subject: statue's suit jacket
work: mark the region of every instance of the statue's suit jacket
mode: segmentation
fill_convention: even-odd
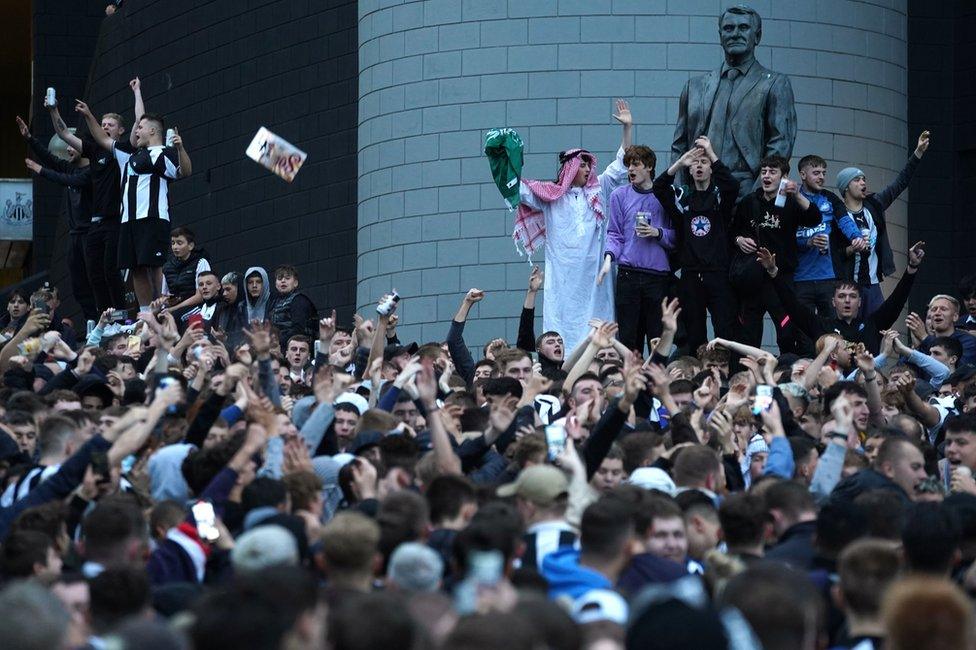
[[[756,60],[747,74],[736,83],[730,98],[729,117],[732,123],[731,134],[754,178],[758,175],[760,159],[768,155],[776,154],[790,160],[796,134],[796,118],[793,93],[788,76],[768,70]],[[707,132],[714,98],[718,89],[722,66],[705,74],[694,77],[687,82],[681,94],[677,121],[672,148],[672,162],[694,146],[694,140]],[[747,186],[743,181],[740,198],[752,188],[752,181]],[[727,165],[732,161],[723,160]]]

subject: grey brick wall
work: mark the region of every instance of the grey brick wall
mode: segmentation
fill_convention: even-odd
[[[363,310],[393,286],[404,295],[402,336],[418,340],[442,339],[462,293],[472,285],[488,290],[490,295],[472,311],[466,338],[473,347],[499,334],[513,341],[529,265],[517,255],[510,239],[512,215],[504,209],[480,149],[485,130],[502,125],[517,128],[526,144],[525,177],[552,178],[557,151],[579,144],[595,152],[604,166],[619,142],[620,131],[611,118],[613,96],[630,100],[637,126],[634,141],[651,145],[662,163],[668,159],[678,96],[688,77],[720,65],[723,56],[717,41],[717,16],[727,3],[716,0],[359,0],[359,253],[357,303]],[[915,136],[906,132],[906,1],[818,0],[759,0],[752,3],[763,17],[763,41],[756,55],[765,66],[791,75],[800,125],[793,160],[814,152],[829,160],[829,177],[848,164],[861,165],[876,188],[891,180],[904,163]],[[902,200],[888,212],[893,247],[904,252],[906,208]]]

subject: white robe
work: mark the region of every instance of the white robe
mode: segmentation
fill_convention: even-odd
[[[609,217],[607,210],[609,198],[613,190],[627,182],[628,170],[623,164],[623,148],[599,177],[604,218],[602,222],[597,222],[596,215],[587,203],[582,188],[571,187],[562,198],[550,203],[540,201],[523,181],[520,186],[520,201],[544,215],[546,228],[543,321],[544,331],[557,331],[563,338],[566,351],[570,351],[585,338],[589,331],[588,321],[594,317],[608,321],[614,319],[613,282],[609,274],[600,286],[596,286],[596,279],[602,262],[606,227]]]

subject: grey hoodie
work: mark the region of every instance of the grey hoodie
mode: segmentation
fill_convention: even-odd
[[[266,309],[268,305],[271,293],[269,279],[267,271],[261,267],[250,267],[246,270],[244,283],[245,297],[244,301],[245,313],[247,319],[246,324],[256,320],[260,322],[267,320]],[[247,278],[255,273],[259,274],[263,280],[263,286],[262,291],[257,300],[253,300],[247,293]]]

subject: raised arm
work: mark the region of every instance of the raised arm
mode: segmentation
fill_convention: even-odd
[[[27,142],[31,150],[43,166],[65,173],[74,171],[75,167],[67,161],[55,156],[38,140],[32,136],[26,123],[17,115],[16,121],[21,134]]]
[[[817,384],[819,375],[823,367],[827,362],[830,356],[840,342],[840,339],[836,337],[827,337],[824,341],[823,350],[813,359],[804,372],[801,380],[801,384],[805,389],[809,390]]]
[[[925,402],[915,391],[916,380],[909,372],[899,375],[893,379],[894,384],[904,397],[907,409],[928,429],[935,427],[942,421],[942,413],[934,406]]]
[[[807,307],[799,303],[794,290],[783,282],[778,272],[775,255],[765,248],[760,248],[756,251],[758,261],[772,279],[774,288],[787,313],[801,330],[814,340],[824,333],[818,316]]]
[[[174,136],[171,145],[175,147],[179,156],[179,169],[178,178],[184,178],[192,174],[192,164],[185,148],[183,144],[182,139],[178,132],[178,129],[174,128]]]
[[[86,103],[80,100],[76,100],[77,102],[75,110],[83,116],[93,139],[99,146],[109,151],[114,150],[114,142],[112,138],[103,131]]]
[[[908,264],[895,288],[885,301],[881,304],[871,317],[875,322],[879,330],[889,329],[897,320],[909,297],[917,271],[925,255],[925,242],[920,241],[914,244],[908,251]]]
[[[611,346],[611,341],[615,337],[618,327],[616,323],[610,322],[602,324],[592,336],[582,354],[570,370],[564,382],[564,386],[571,387],[578,378],[585,373],[590,364],[600,350]]]
[[[873,196],[886,209],[908,186],[921,159],[924,155],[929,145],[929,131],[923,131],[919,136],[915,150],[904,167],[890,184]]]
[[[436,403],[437,391],[437,380],[430,362],[427,361],[417,375],[415,379],[421,402],[424,407],[431,436],[431,441],[438,467],[443,474],[462,474],[462,465],[450,442],[449,435],[438,412],[440,408]]]
[[[535,306],[537,294],[544,282],[544,273],[539,266],[535,264],[531,272],[520,318],[518,333],[516,344],[517,347],[530,353],[536,351],[534,328]]]
[[[58,136],[70,146],[80,152],[83,150],[83,144],[80,138],[70,132],[60,115],[59,110],[56,104],[52,105],[48,105],[45,99],[45,105],[48,109],[53,126]]]
[[[658,356],[662,357],[666,360],[670,357],[672,349],[674,337],[677,331],[677,320],[681,310],[678,298],[670,300],[666,298],[662,300],[662,333],[660,339],[654,349],[650,351],[651,358]]]
[[[474,375],[474,362],[470,352],[467,347],[463,338],[463,329],[471,307],[485,297],[485,292],[476,288],[471,288],[464,296],[451,324],[447,338],[448,351],[460,376],[470,383]]]
[[[133,92],[134,98],[134,104],[135,118],[133,123],[133,127],[130,131],[130,143],[133,147],[137,147],[137,141],[135,131],[140,120],[145,113],[145,107],[141,91],[141,83],[138,76],[128,83]]]
[[[715,338],[708,343],[708,348],[721,347],[725,348],[741,356],[745,357],[766,358],[775,364],[776,357],[767,351],[745,344],[721,338]]]
[[[870,423],[876,426],[883,426],[885,422],[882,412],[883,403],[882,402],[878,376],[873,355],[868,351],[864,350],[854,358],[864,380],[864,386],[867,393],[867,400],[870,416]]]
[[[69,172],[59,172],[42,166],[30,159],[25,159],[25,164],[32,172],[45,178],[53,182],[69,187],[87,187],[91,181],[91,171],[89,166]]]
[[[633,119],[628,102],[622,99],[616,99],[616,112],[613,116],[622,126],[622,139],[620,147],[625,150],[632,145],[632,137]]]
[[[47,330],[50,325],[50,316],[38,310],[34,310],[14,336],[6,342],[0,351],[0,373],[4,373],[8,368],[11,358],[19,352],[18,347],[23,341],[32,336],[37,335]]]

